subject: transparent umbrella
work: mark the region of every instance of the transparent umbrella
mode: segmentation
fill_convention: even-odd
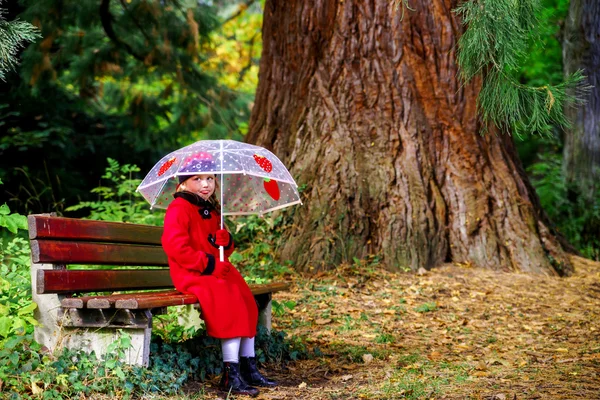
[[[265,148],[232,140],[204,140],[189,145],[166,155],[150,170],[137,189],[153,208],[166,208],[172,200],[179,181],[178,177],[209,173],[217,175],[220,184],[218,194],[221,207],[221,228],[224,215],[237,215],[262,214],[293,205],[301,203],[297,185],[288,170],[274,154]]]

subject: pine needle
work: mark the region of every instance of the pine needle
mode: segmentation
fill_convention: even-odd
[[[532,40],[539,39],[538,31],[541,6],[540,0],[471,0],[463,2],[455,11],[461,16],[466,29],[458,43],[458,54],[457,59],[460,69],[460,76],[466,83],[481,74],[483,78],[483,85],[478,98],[478,108],[484,120],[492,123],[501,129],[518,135],[547,133],[554,124],[564,128],[569,125],[562,110],[566,104],[581,102],[582,94],[589,90],[588,86],[583,85],[584,77],[580,71],[565,78],[564,82],[558,85],[545,85],[537,87],[520,84],[516,77],[527,55],[528,47]]]
[[[24,46],[23,42],[31,42],[40,37],[40,35],[36,27],[26,22],[17,20],[13,21],[6,21],[4,17],[5,11],[0,8],[0,79],[5,80],[5,74],[10,70],[14,70],[18,62],[17,53]]]

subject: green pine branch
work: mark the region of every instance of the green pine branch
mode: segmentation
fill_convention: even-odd
[[[455,10],[461,17],[466,29],[459,41],[457,59],[460,69],[461,78],[466,82],[481,74],[483,80],[483,86],[478,98],[478,108],[484,120],[493,123],[498,127],[518,135],[548,132],[554,124],[566,128],[569,124],[563,112],[565,106],[581,101],[583,91],[589,89],[582,84],[585,78],[580,71],[567,77],[562,84],[536,87],[521,84],[516,77],[526,57],[530,42],[539,39],[538,31],[540,23],[539,19],[541,4],[539,0],[470,0],[464,2]]]
[[[4,17],[4,10],[0,9],[0,79],[5,80],[5,75],[8,71],[13,70],[18,64],[18,51],[24,47],[24,42],[31,42],[40,37],[38,29],[29,23],[17,20],[13,21],[7,21]]]

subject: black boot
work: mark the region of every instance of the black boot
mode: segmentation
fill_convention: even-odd
[[[255,386],[268,387],[273,387],[277,386],[277,383],[263,376],[259,371],[256,364],[256,357],[240,357],[241,365],[241,373],[244,380],[250,384]]]
[[[220,389],[235,394],[248,395],[254,397],[259,394],[259,390],[249,385],[240,374],[239,363],[228,362],[224,362],[224,369],[220,384]]]

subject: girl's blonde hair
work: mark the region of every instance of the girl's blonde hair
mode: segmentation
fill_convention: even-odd
[[[207,201],[208,201],[219,214],[221,213],[221,206],[219,201],[216,195],[217,191],[219,188],[219,183],[214,174],[205,174],[208,175],[212,175],[215,179],[215,189],[214,191]],[[176,192],[185,192],[190,193],[194,195],[203,200],[198,194],[191,192],[187,191],[183,186],[187,180],[177,185]],[[188,179],[193,177],[198,175],[191,175]]]

